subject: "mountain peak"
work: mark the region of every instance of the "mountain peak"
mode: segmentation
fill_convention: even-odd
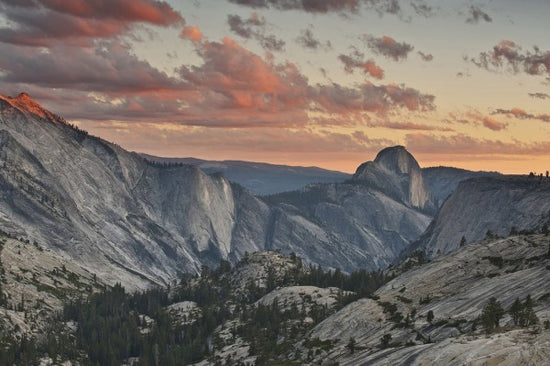
[[[44,108],[32,98],[29,94],[25,92],[21,92],[17,97],[5,96],[0,93],[0,99],[8,103],[12,107],[17,109],[21,112],[26,113],[30,113],[53,123],[56,123],[58,119],[50,112]]]
[[[22,100],[32,100],[32,99],[29,94],[25,92],[21,92],[15,99]]]
[[[389,147],[382,150],[378,153],[374,161],[383,167],[393,172],[401,174],[409,174],[411,170],[415,170],[420,169],[418,163],[411,153],[409,153],[404,146],[397,146]]]
[[[380,190],[390,196],[394,197],[411,206],[429,210],[432,210],[434,205],[423,179],[420,167],[413,155],[408,152],[404,146],[399,145],[382,149],[377,155],[374,161],[365,163],[358,167],[352,179],[356,181],[362,181]]]

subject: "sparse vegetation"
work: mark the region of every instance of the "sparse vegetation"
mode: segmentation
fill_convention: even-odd
[[[388,348],[390,345],[390,341],[391,343],[392,338],[391,334],[385,334],[381,337],[380,342],[380,344],[382,349]]]
[[[77,360],[83,365],[118,365],[130,358],[139,357],[138,365],[183,365],[196,362],[210,357],[214,346],[223,348],[225,341],[217,336],[215,329],[225,324],[233,324],[228,331],[233,339],[240,338],[250,346],[250,353],[257,356],[256,365],[283,364],[292,364],[301,360],[299,352],[295,355],[296,359],[283,362],[280,356],[289,353],[295,346],[296,340],[303,339],[309,329],[332,313],[360,296],[369,296],[388,279],[382,272],[370,273],[361,271],[345,274],[338,270],[325,272],[317,267],[305,272],[298,257],[290,256],[296,268],[283,276],[276,275],[275,268],[268,268],[264,287],[250,282],[245,288],[245,296],[237,297],[232,290],[228,275],[232,270],[230,263],[224,260],[213,270],[204,265],[199,276],[184,275],[175,290],[155,289],[129,295],[121,285],[89,295],[87,299],[79,298],[68,302],[63,311],[51,324],[61,325],[71,321],[78,325],[75,333],[61,332],[75,338],[68,340],[62,337],[48,336],[45,344],[34,339],[4,340],[4,344],[13,344],[11,348],[2,348],[1,359],[14,360],[16,364],[33,364],[38,357],[47,353],[51,357],[60,361],[69,359]],[[303,296],[308,305],[285,304],[275,301],[269,305],[253,304],[256,300],[279,286],[310,285],[322,287],[334,286],[341,289],[336,304],[330,308],[326,305],[317,305],[311,296]],[[173,302],[193,301],[200,307],[200,315],[193,321],[177,323],[165,308]],[[82,290],[87,289],[76,274],[64,265],[47,272],[51,276],[56,276]],[[327,352],[333,346],[330,341],[321,341],[317,339],[304,343],[310,348],[309,359],[320,352]],[[37,290],[48,292],[65,299],[74,298],[74,294],[65,297],[63,287],[52,286],[36,281]],[[350,352],[355,352],[355,341],[350,340],[347,345]],[[401,321],[400,314],[392,314],[396,321]],[[213,342],[207,341],[214,333]]]
[[[434,314],[432,310],[431,310],[427,312],[426,320],[431,324],[433,322],[434,318]]]
[[[482,311],[481,318],[481,322],[484,328],[487,333],[492,333],[492,331],[500,326],[500,319],[504,316],[505,312],[500,303],[495,297],[491,297],[488,302],[485,306]]]

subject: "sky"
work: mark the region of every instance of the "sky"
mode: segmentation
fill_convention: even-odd
[[[244,160],[319,167],[349,172],[387,146],[405,145],[423,167],[440,165],[514,173],[544,172],[550,168],[550,42],[548,22],[550,0],[483,0],[475,1],[437,0],[173,0],[0,0],[0,94],[11,96],[24,92],[53,112],[91,133],[131,150],[165,157],[193,157],[214,160]]]

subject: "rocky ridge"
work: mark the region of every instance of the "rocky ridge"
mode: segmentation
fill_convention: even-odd
[[[126,288],[135,289],[167,284],[184,272],[198,273],[202,264],[216,266],[222,258],[235,263],[248,252],[280,250],[286,253],[294,252],[309,262],[319,264],[326,268],[365,269],[373,270],[386,267],[427,227],[432,217],[429,211],[430,204],[416,160],[401,148],[388,149],[377,156],[381,182],[389,182],[398,190],[388,191],[381,185],[370,185],[358,180],[349,183],[313,185],[287,195],[278,195],[261,200],[219,174],[207,175],[197,167],[178,164],[170,165],[152,163],[115,145],[87,134],[41,107],[25,93],[15,98],[0,97],[0,194],[0,228],[15,236],[41,243],[52,251],[69,257],[109,283],[121,282]]]
[[[548,178],[521,176],[494,176],[469,179],[460,183],[457,188],[444,203],[435,218],[426,231],[405,253],[420,251],[432,258],[438,255],[451,252],[459,248],[463,237],[465,242],[469,243],[483,239],[488,236],[508,236],[511,232],[528,231],[539,231],[545,224],[550,226],[550,182]]]

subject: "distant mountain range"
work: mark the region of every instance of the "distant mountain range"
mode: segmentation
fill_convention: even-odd
[[[165,158],[153,156],[145,154],[140,154],[146,159],[152,161],[170,164],[179,163],[197,166],[207,174],[221,173],[231,181],[237,183],[256,195],[265,196],[299,189],[311,183],[338,183],[350,179],[352,175],[336,171],[327,170],[316,167],[308,167],[277,165],[265,163],[225,160],[227,161],[210,161],[192,158]]]

